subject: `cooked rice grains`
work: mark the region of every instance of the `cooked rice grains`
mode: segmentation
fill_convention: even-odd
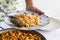
[[[41,37],[36,34],[30,32],[17,30],[12,30],[14,31],[3,32],[5,33],[0,34],[0,40],[41,40]]]
[[[21,21],[18,22],[20,22],[18,26],[20,27],[24,26],[27,27],[31,27],[36,25],[40,25],[40,18],[37,16],[31,14],[27,14],[25,13],[23,14],[19,14],[21,15],[16,14],[15,17]],[[12,24],[13,23],[16,21],[12,20]]]

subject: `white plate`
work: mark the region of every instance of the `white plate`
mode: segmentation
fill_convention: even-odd
[[[40,17],[40,21],[41,25],[37,26],[29,27],[24,27],[20,28],[16,26],[13,25],[12,27],[15,28],[26,30],[32,30],[39,29],[49,24],[50,20],[50,18],[44,14],[40,15],[39,14],[34,12],[35,13],[33,14]],[[12,12],[9,14],[7,15],[12,16],[14,16],[16,14],[23,14],[25,12],[31,14],[33,13],[33,12],[29,11],[19,11],[17,12]],[[4,22],[10,26],[10,24],[12,24],[10,21],[9,17],[4,17]]]
[[[40,28],[41,30],[50,31],[58,29],[60,29],[60,20],[50,17],[50,22],[47,26]]]

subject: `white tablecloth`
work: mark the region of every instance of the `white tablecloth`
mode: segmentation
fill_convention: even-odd
[[[60,29],[56,29],[58,30],[48,31],[37,31],[44,35],[47,40],[60,40]]]

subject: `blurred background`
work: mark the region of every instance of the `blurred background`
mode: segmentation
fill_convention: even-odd
[[[35,0],[33,1],[35,6],[44,11],[47,16],[48,14],[48,16],[56,18],[60,20],[60,7],[59,3],[60,5],[60,0]]]

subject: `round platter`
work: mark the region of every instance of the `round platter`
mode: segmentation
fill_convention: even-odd
[[[10,18],[8,17],[4,17],[4,22],[8,25],[13,27],[11,28],[14,28],[26,30],[32,30],[39,29],[49,24],[50,20],[50,18],[44,14],[40,15],[39,14],[34,12],[28,11],[23,10],[23,11],[11,12],[7,15],[9,16],[13,16],[17,14],[23,14],[24,12],[28,14],[33,14],[37,16],[39,16],[40,20],[40,24],[42,25],[30,27],[21,27],[21,28],[14,25],[12,25],[11,21],[10,23]]]

